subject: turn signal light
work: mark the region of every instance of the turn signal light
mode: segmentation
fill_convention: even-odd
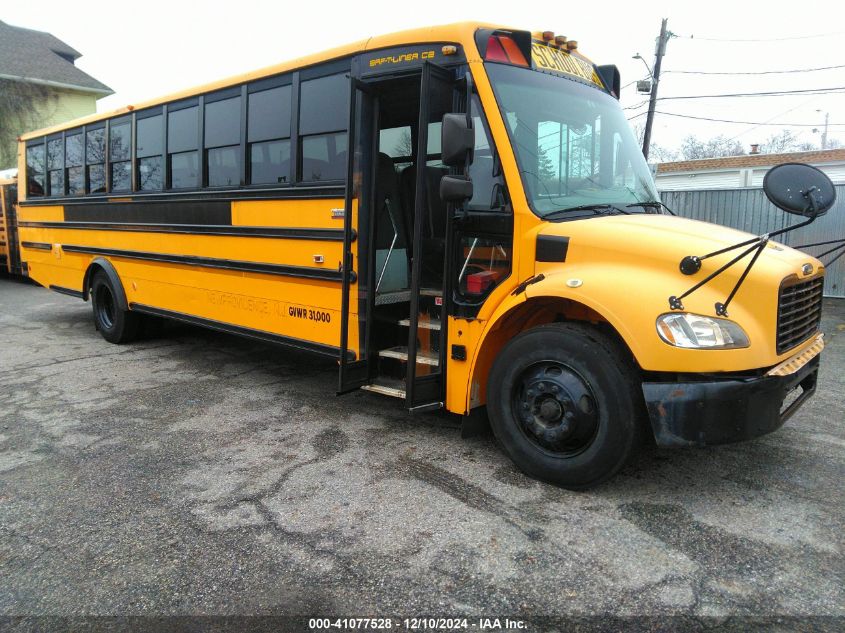
[[[493,35],[488,38],[487,49],[485,59],[487,61],[506,63],[514,65],[528,67],[529,65],[523,53],[513,39],[507,36],[501,35]]]

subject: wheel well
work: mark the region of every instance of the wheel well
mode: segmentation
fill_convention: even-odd
[[[89,292],[93,276],[99,270],[103,272],[108,278],[113,288],[118,307],[122,310],[128,310],[128,304],[122,282],[117,272],[112,263],[105,259],[101,258],[96,258],[91,263],[86,270],[83,280],[83,299],[87,301],[89,298]]]
[[[90,289],[93,276],[98,270],[103,270],[102,266],[97,261],[89,265],[85,272],[83,280],[83,287],[82,291],[84,300],[88,302],[90,295]]]
[[[620,350],[631,358],[634,366],[638,366],[628,345],[611,324],[601,315],[590,307],[576,301],[557,297],[534,297],[520,304],[501,317],[484,339],[476,361],[471,380],[471,392],[479,394],[473,398],[472,407],[486,403],[487,382],[492,365],[504,346],[517,335],[529,329],[542,325],[561,322],[583,322],[589,324],[608,336],[619,346]]]

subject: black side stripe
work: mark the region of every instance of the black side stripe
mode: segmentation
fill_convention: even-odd
[[[343,272],[335,269],[325,269],[288,265],[271,264],[194,256],[185,256],[173,254],[111,249],[70,245],[63,245],[61,249],[66,252],[109,256],[210,268],[306,278],[326,280],[340,282],[343,278]]]
[[[78,222],[104,222],[170,224],[189,224],[217,226],[232,224],[231,203],[226,201],[204,201],[188,200],[176,203],[171,201],[160,203],[145,201],[137,201],[122,203],[98,204],[85,203],[72,205],[68,204],[64,205],[64,220]]]
[[[136,303],[130,303],[130,309],[137,312],[172,319],[191,324],[205,327],[222,332],[238,335],[261,341],[310,352],[333,358],[340,358],[340,348],[333,346],[275,334],[260,330],[230,324],[218,321]],[[348,360],[355,360],[354,352],[347,352]]]
[[[94,222],[42,222],[27,221],[18,223],[19,227],[76,230],[95,230],[151,233],[241,236],[269,238],[315,240],[328,241],[343,241],[343,229],[305,228],[216,225],[134,223]]]
[[[25,248],[41,250],[48,250],[46,251],[52,250],[52,244],[48,243],[32,242],[23,241],[25,242],[21,242],[21,246]]]
[[[68,197],[39,197],[26,200],[19,206],[59,206],[70,207],[90,205],[102,205],[129,204],[138,202],[161,203],[175,202],[214,201],[231,202],[235,200],[270,200],[335,199],[344,197],[345,188],[341,182],[319,186],[299,186],[274,189],[259,188],[196,192],[198,191],[151,193],[128,193],[114,192],[110,194]]]
[[[50,285],[49,288],[54,291],[58,293],[81,299],[85,298],[82,292],[59,286],[54,285]]]

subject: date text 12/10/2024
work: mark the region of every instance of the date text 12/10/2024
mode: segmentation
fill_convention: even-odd
[[[394,617],[396,618],[311,618],[308,622],[308,630],[389,630],[393,629],[416,630],[437,630],[441,631],[456,630],[473,630],[488,631],[511,630],[526,630],[526,623],[518,619],[491,617],[484,617],[472,619],[464,618],[414,617],[408,618]]]

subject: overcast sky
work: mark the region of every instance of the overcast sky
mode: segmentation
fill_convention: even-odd
[[[83,53],[76,65],[112,88],[116,94],[99,101],[100,112],[374,35],[422,26],[468,20],[488,21],[530,30],[551,30],[579,41],[579,50],[599,64],[614,63],[620,67],[623,85],[647,75],[643,63],[631,57],[638,52],[653,66],[655,42],[663,16],[669,18],[669,30],[679,36],[669,41],[663,71],[766,72],[840,65],[844,68],[802,73],[753,75],[696,75],[665,72],[660,85],[660,97],[845,87],[845,2],[808,0],[797,3],[762,1],[654,2],[498,2],[468,0],[448,3],[227,0],[199,2],[148,0],[138,3],[91,0],[84,2],[51,1],[6,3],[0,18],[10,24],[49,32]],[[837,94],[678,100],[659,101],[658,110],[678,114],[776,125],[717,123],[657,115],[652,141],[665,146],[677,146],[688,133],[707,138],[720,134],[739,139],[745,145],[760,143],[789,123],[822,127],[825,112],[830,112],[830,136],[845,141],[845,89]],[[623,90],[622,104],[633,124],[645,122],[643,97],[632,84]],[[809,127],[791,127],[804,140],[818,144],[821,136]]]

